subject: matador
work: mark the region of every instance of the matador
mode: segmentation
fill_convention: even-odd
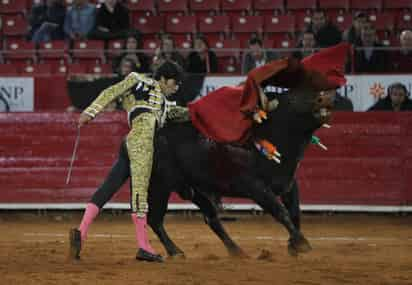
[[[116,100],[120,103],[123,109],[127,111],[130,130],[126,137],[127,152],[130,160],[131,188],[131,199],[132,219],[135,225],[138,251],[135,259],[161,262],[162,258],[151,246],[147,234],[147,216],[148,208],[147,195],[152,170],[154,147],[153,142],[156,128],[162,127],[166,119],[173,121],[184,121],[189,120],[189,114],[186,107],[177,106],[166,98],[175,93],[178,89],[181,80],[182,72],[181,68],[172,62],[164,62],[156,71],[153,78],[138,73],[132,72],[122,81],[104,90],[81,114],[78,123],[80,127],[92,120],[110,103]],[[80,258],[80,250],[87,237],[88,228],[99,212],[99,208],[93,203],[88,203],[79,228],[72,229],[70,233],[71,255],[75,258]]]

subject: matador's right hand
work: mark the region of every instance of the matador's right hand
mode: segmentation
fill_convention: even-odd
[[[81,113],[78,121],[78,128],[79,128],[86,124],[93,119],[92,117],[84,113]]]

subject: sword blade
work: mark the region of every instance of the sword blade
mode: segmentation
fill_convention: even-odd
[[[75,142],[73,151],[69,168],[66,180],[66,185],[68,185],[70,183],[72,170],[74,162],[74,161],[76,157],[77,150],[80,138],[80,127],[78,127],[77,130],[77,134]]]

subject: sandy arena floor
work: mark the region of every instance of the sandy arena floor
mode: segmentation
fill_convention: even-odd
[[[76,225],[80,219],[79,213],[71,213],[43,216],[31,214],[2,214],[0,216],[0,285],[19,284],[147,284],[159,285],[176,284],[182,285],[187,284],[199,285],[208,284],[325,284],[329,285],[338,284],[391,284],[395,285],[412,284],[412,216],[380,215],[305,215],[303,221],[303,230],[314,248],[312,252],[295,258],[288,256],[286,248],[287,233],[267,216],[239,215],[237,221],[224,223],[232,236],[250,257],[246,259],[238,259],[230,258],[222,244],[207,227],[199,216],[185,217],[181,215],[169,215],[166,224],[171,236],[186,253],[186,259],[168,259],[162,264],[150,264],[134,260],[135,253],[134,228],[128,215],[115,216],[103,214],[91,228],[89,239],[80,261],[71,261],[67,259],[68,240],[67,236],[69,228]],[[153,244],[161,253],[165,252],[152,233]],[[262,251],[270,251],[262,256]]]

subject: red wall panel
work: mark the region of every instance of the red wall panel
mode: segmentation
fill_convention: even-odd
[[[75,124],[79,115],[56,112],[47,113],[18,113],[0,114],[0,199],[0,203],[86,203],[108,172],[116,157],[121,140],[128,130],[124,113],[105,113],[90,124],[82,128],[78,156],[75,162],[70,186],[66,186],[65,181],[76,134]],[[301,200],[305,204],[344,205],[412,205],[412,148],[412,116],[408,113],[335,113],[331,129],[321,129],[316,134],[330,150],[324,151],[314,145],[310,146],[297,174],[301,187]],[[128,202],[128,182],[114,198],[112,202]],[[172,202],[181,202],[174,194]],[[240,202],[245,200],[225,200]]]

